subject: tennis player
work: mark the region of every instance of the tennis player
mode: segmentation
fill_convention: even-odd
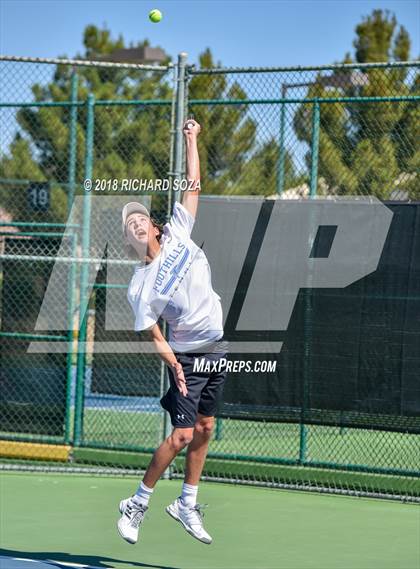
[[[220,297],[212,288],[210,267],[205,254],[190,238],[197,212],[200,188],[200,170],[197,140],[201,126],[191,118],[184,125],[183,131],[186,145],[187,177],[192,187],[182,193],[182,202],[175,202],[171,219],[162,229],[144,206],[134,202],[127,204],[122,211],[123,232],[128,246],[142,262],[136,265],[127,296],[135,314],[135,331],[148,330],[157,352],[168,367],[170,388],[161,400],[162,407],[169,412],[173,428],[172,432],[156,451],[135,494],[120,502],[119,510],[122,515],[118,522],[118,530],[122,538],[132,544],[137,543],[139,530],[156,484],[178,453],[187,447],[184,482],[181,495],[165,510],[171,517],[179,522],[191,536],[208,545],[213,541],[203,526],[202,506],[197,503],[198,486],[214,424],[214,417],[226,375],[220,360],[225,361],[228,345],[223,338],[223,323]],[[211,363],[212,371],[197,371],[193,366],[197,357]],[[169,342],[163,336],[158,322],[159,316],[167,322],[169,330]]]

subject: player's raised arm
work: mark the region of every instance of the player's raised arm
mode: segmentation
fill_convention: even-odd
[[[190,119],[185,122],[183,130],[185,138],[186,150],[186,173],[187,179],[194,188],[184,191],[181,203],[189,212],[194,217],[196,217],[198,206],[198,201],[200,189],[200,166],[197,142],[197,137],[202,127],[194,120]]]

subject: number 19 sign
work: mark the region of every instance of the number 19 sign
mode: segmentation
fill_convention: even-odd
[[[50,188],[48,182],[33,182],[29,185],[27,194],[28,202],[28,206],[31,210],[39,212],[44,212],[48,211],[50,204]]]

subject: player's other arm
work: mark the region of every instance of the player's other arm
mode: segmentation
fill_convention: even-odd
[[[187,394],[187,390],[186,383],[181,363],[178,362],[173,351],[161,331],[157,322],[150,328],[148,330],[156,350],[158,354],[168,366],[172,369],[178,389],[185,397]]]
[[[184,132],[186,148],[186,173],[189,184],[192,188],[184,191],[181,203],[188,211],[195,219],[197,213],[200,188],[200,166],[197,142],[197,137],[202,127],[197,122],[190,118],[184,125],[183,132]]]

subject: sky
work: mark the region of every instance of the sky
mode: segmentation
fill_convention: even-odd
[[[207,47],[211,48],[215,61],[227,67],[262,66],[317,65],[339,62],[348,51],[353,52],[354,29],[364,16],[379,8],[395,13],[398,22],[406,27],[412,39],[411,59],[420,55],[420,0],[329,0],[286,0],[282,1],[206,0],[183,1],[169,0],[138,1],[114,0],[0,0],[0,54],[36,57],[74,56],[83,52],[82,40],[84,28],[90,24],[107,27],[115,38],[122,33],[127,45],[148,38],[152,46],[159,45],[174,58],[182,51],[187,51],[189,63],[197,63],[199,54]],[[158,7],[164,14],[163,20],[156,25],[148,21],[148,11]]]

